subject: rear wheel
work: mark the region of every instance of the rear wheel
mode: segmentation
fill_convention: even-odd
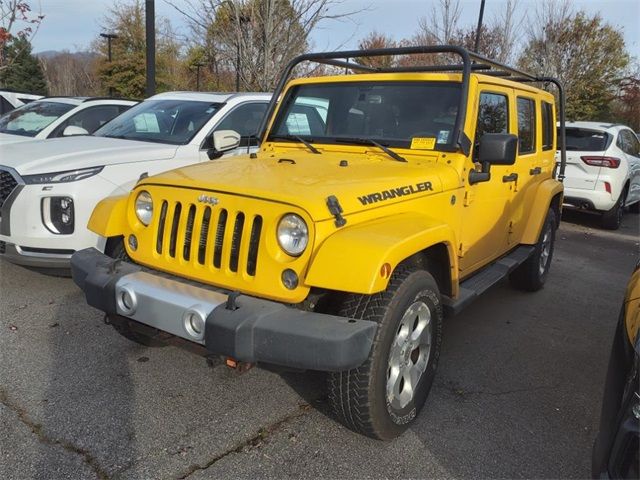
[[[340,313],[344,317],[372,320],[379,324],[369,357],[363,365],[351,370],[329,374],[329,398],[336,415],[342,423],[352,430],[377,439],[390,440],[405,431],[423,407],[434,380],[440,349],[442,333],[442,310],[439,291],[435,280],[428,272],[399,267],[394,273],[385,292],[372,295],[351,295],[345,302]]]
[[[611,230],[616,230],[620,228],[624,211],[626,192],[627,191],[623,191],[615,205],[608,211],[603,213],[602,216],[601,221],[603,228]]]
[[[510,278],[512,285],[519,289],[527,291],[535,291],[539,290],[544,286],[550,267],[553,255],[555,239],[556,225],[556,215],[554,209],[549,209],[538,241],[531,256],[515,270],[511,273]]]

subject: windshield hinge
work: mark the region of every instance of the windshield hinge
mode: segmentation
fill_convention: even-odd
[[[343,210],[336,196],[330,195],[332,196],[327,197],[326,202],[328,208],[330,212],[335,218],[335,223],[334,221],[336,227],[342,227],[347,223],[345,218],[342,216]]]

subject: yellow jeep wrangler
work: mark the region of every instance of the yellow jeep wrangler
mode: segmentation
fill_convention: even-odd
[[[88,228],[109,239],[109,257],[91,248],[72,255],[73,277],[91,305],[105,312],[107,321],[129,339],[149,346],[179,342],[208,357],[222,357],[230,367],[258,363],[328,372],[329,397],[337,415],[346,426],[374,438],[391,439],[404,431],[423,407],[435,376],[441,344],[443,313],[455,313],[507,275],[516,287],[531,291],[541,289],[548,274],[562,203],[562,168],[556,173],[556,109],[553,95],[531,85],[537,82],[556,82],[562,103],[562,89],[555,80],[531,76],[455,46],[431,46],[308,54],[295,58],[285,69],[259,132],[259,153],[220,159],[141,179],[129,195],[104,199],[95,209]],[[289,80],[296,65],[311,61],[334,67],[341,75]],[[389,55],[422,60],[425,65],[376,68],[356,60]],[[216,132],[209,143],[218,152],[238,146],[239,135],[232,131]]]

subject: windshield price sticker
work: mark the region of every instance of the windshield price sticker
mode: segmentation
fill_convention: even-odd
[[[436,141],[436,137],[414,137],[412,139],[410,149],[422,149],[433,150],[435,146]]]

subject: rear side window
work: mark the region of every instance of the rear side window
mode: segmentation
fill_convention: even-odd
[[[640,156],[640,144],[635,134],[629,130],[622,130],[619,134],[618,142],[618,146],[626,153],[630,155],[636,156]]]
[[[566,151],[581,151],[600,152],[607,149],[609,142],[609,136],[606,132],[577,128],[566,128]],[[560,141],[560,135],[558,135],[558,148],[561,148]]]
[[[533,99],[523,98],[517,98],[518,127],[519,153],[521,155],[535,152],[536,128],[535,130],[536,120],[535,103]]]
[[[552,104],[543,101],[541,105],[542,105],[542,150],[551,150],[553,147],[553,133],[555,125],[555,120],[553,114],[553,109]]]

